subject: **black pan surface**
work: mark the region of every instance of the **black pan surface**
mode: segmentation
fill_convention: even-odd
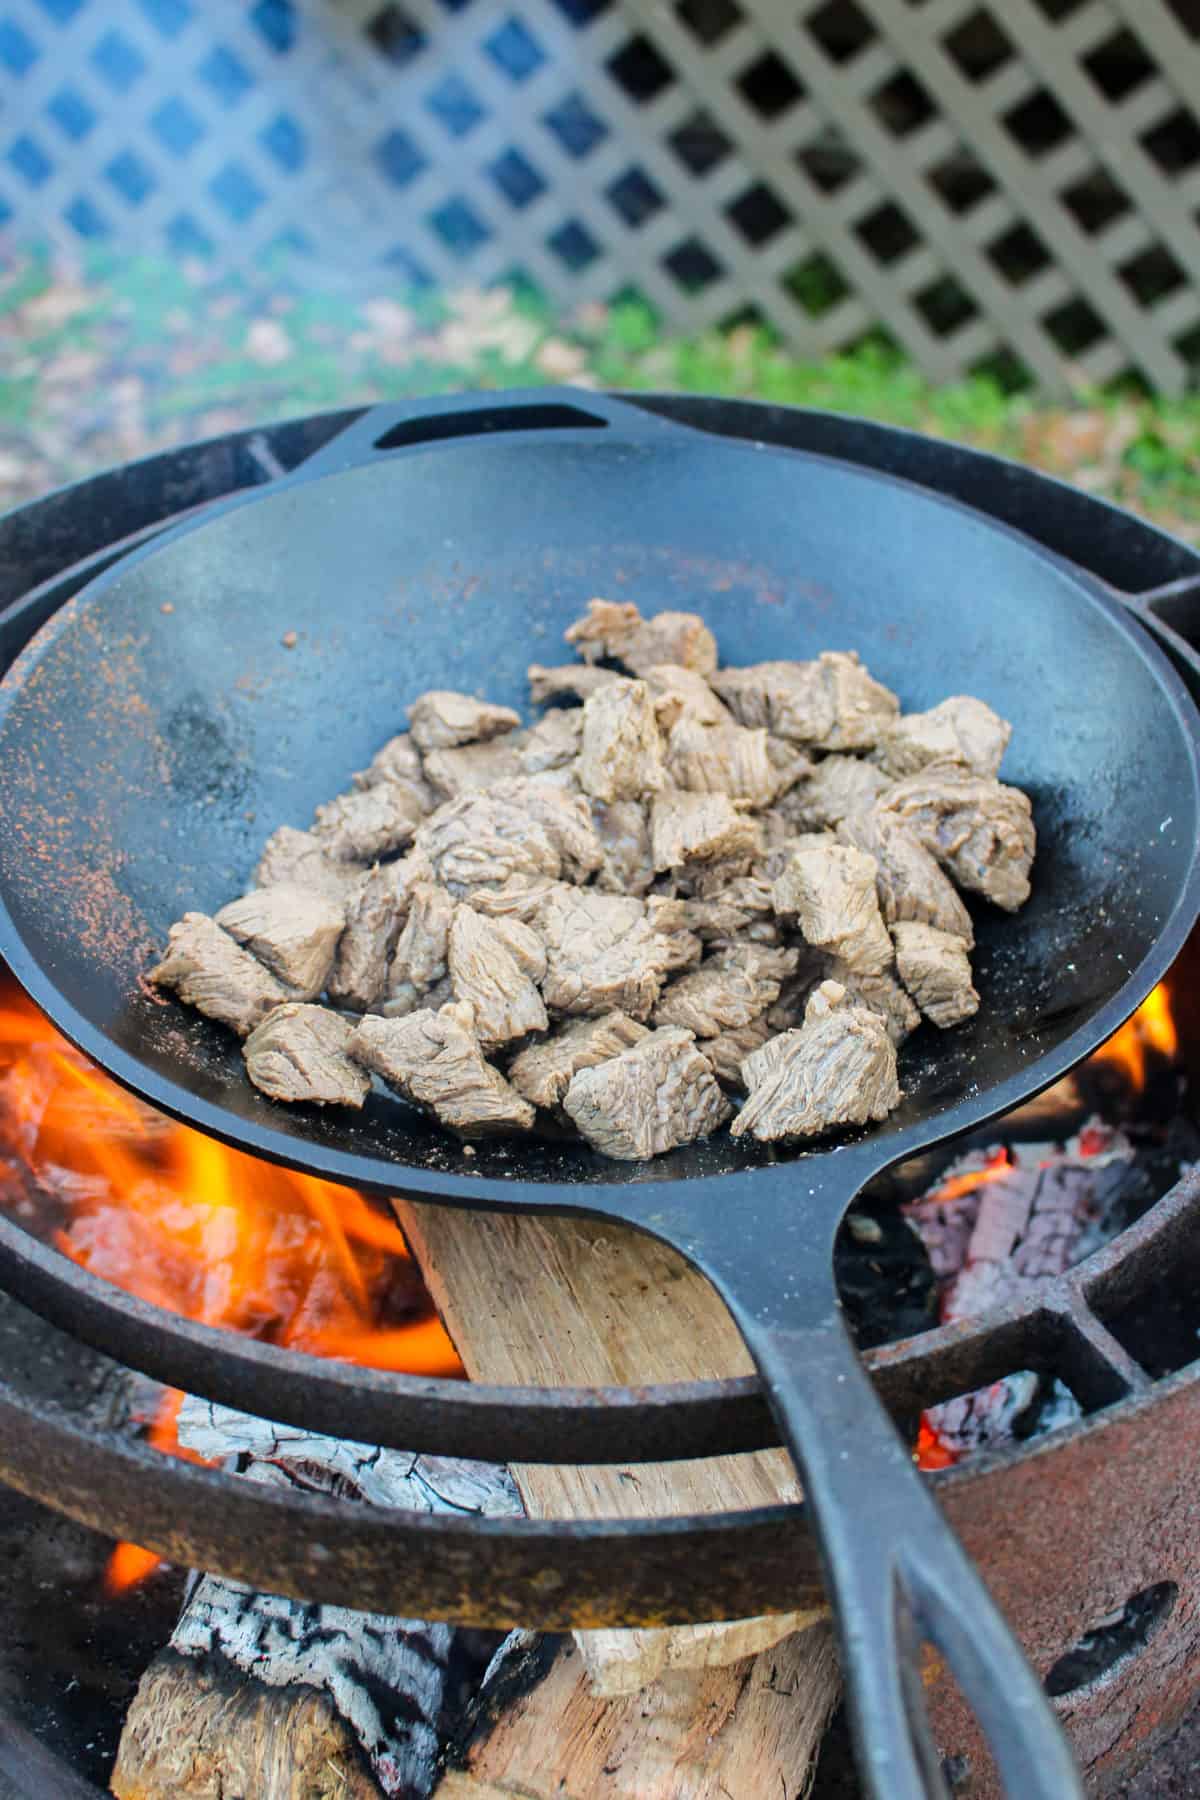
[[[357,426],[289,480],[162,537],[104,573],[43,627],[0,685],[0,952],[54,1020],[105,1067],[157,1105],[245,1148],[377,1191],[404,1190],[462,1204],[582,1211],[628,1220],[674,1243],[716,1280],[748,1342],[804,1482],[836,1608],[860,1766],[876,1800],[920,1800],[946,1791],[920,1702],[919,1644],[931,1640],[951,1666],[993,1745],[1008,1792],[1025,1800],[1063,1800],[1082,1791],[1040,1686],[879,1409],[839,1319],[829,1257],[840,1216],[863,1182],[894,1160],[1011,1107],[1097,1047],[1167,969],[1197,914],[1197,715],[1177,675],[1119,604],[1019,535],[899,480],[810,455],[709,438],[596,396],[442,402]],[[730,663],[854,648],[911,711],[963,691],[981,697],[1014,723],[1003,775],[1031,793],[1040,842],[1032,900],[1017,918],[978,909],[978,1019],[947,1035],[923,1028],[901,1054],[902,1106],[880,1128],[810,1152],[756,1151],[723,1135],[647,1164],[615,1164],[568,1145],[513,1140],[462,1148],[399,1102],[373,1096],[361,1116],[273,1106],[245,1082],[237,1040],[146,987],[170,922],[190,907],[211,911],[245,887],[263,840],[281,822],[301,826],[404,722],[404,706],[426,687],[462,688],[523,707],[527,663],[560,658],[562,631],[595,593],[702,612]]]

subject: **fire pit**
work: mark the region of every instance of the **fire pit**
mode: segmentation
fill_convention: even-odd
[[[1200,1185],[1187,1173],[1084,1266],[1005,1297],[999,1307],[872,1352],[873,1367],[894,1413],[926,1416],[926,1465],[955,1455],[945,1417],[928,1411],[1016,1375],[1064,1387],[1084,1416],[1037,1440],[978,1450],[938,1478],[947,1511],[1054,1693],[1097,1790],[1119,1778],[1191,1703],[1197,1574],[1187,1532],[1189,1450],[1199,1432],[1187,1277]],[[34,1386],[0,1395],[6,1480],[74,1516],[200,1567],[222,1569],[272,1591],[491,1625],[739,1617],[816,1602],[818,1574],[789,1510],[622,1528],[382,1519],[311,1495],[260,1490],[73,1419]],[[276,1295],[242,1279],[208,1286],[185,1264],[186,1323],[130,1298],[122,1343],[137,1365],[169,1385],[324,1430],[379,1442],[380,1395],[387,1395],[387,1443],[490,1459],[617,1462],[748,1449],[774,1441],[770,1420],[752,1379],[707,1384],[691,1391],[491,1392],[476,1384],[444,1383],[452,1355],[413,1287],[394,1284],[389,1223],[369,1208],[336,1214],[330,1193],[298,1191],[283,1204],[303,1267],[310,1218],[340,1219],[342,1281],[319,1283],[285,1325]],[[1013,523],[1121,590],[1138,594],[1186,679],[1197,681],[1187,644],[1173,634],[1200,599],[1200,565],[1182,546],[1088,498],[974,455],[839,421],[737,405],[657,400],[648,404],[705,428],[828,452],[901,472]],[[173,514],[285,469],[345,421],[328,417],[173,455],[26,509],[7,524],[3,626],[9,654],[104,561]],[[106,1203],[66,1157],[24,1202],[85,1272],[71,1315],[57,1314],[46,1251],[9,1217],[0,1236],[7,1286],[61,1329],[103,1349],[107,1327],[89,1281],[114,1274],[111,1233],[97,1228]],[[100,1103],[79,1060],[45,1042],[30,1055],[55,1070],[50,1119]],[[131,1137],[167,1159],[211,1153],[165,1146],[159,1122],[130,1102],[104,1157],[127,1176]],[[954,1697],[933,1682],[939,1740],[967,1758],[977,1747]],[[167,1293],[160,1268],[129,1249],[147,1297],[179,1306],[179,1268]],[[275,1346],[318,1348],[344,1360],[298,1366]],[[943,1170],[907,1171],[903,1199],[929,1190]],[[391,1367],[422,1368],[431,1379],[391,1374],[379,1327],[394,1339]],[[1043,1122],[1025,1141],[1055,1142],[1062,1121]],[[231,1178],[209,1165],[202,1176],[209,1197]],[[1178,1008],[1184,1059],[1190,1062],[1192,1021]],[[228,1324],[261,1332],[254,1340],[215,1335]]]

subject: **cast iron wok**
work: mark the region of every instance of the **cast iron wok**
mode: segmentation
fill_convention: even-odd
[[[744,1333],[803,1478],[836,1608],[863,1779],[880,1800],[945,1792],[920,1698],[917,1653],[926,1639],[938,1648],[980,1717],[1011,1796],[1057,1800],[1081,1790],[1045,1695],[878,1406],[840,1320],[830,1261],[837,1222],[863,1183],[897,1160],[1004,1111],[1063,1073],[1110,1034],[1169,966],[1197,913],[1197,714],[1163,656],[1114,601],[1022,537],[902,482],[817,457],[707,437],[604,398],[545,393],[436,402],[367,415],[293,477],[166,534],[99,577],[46,625],[0,684],[0,950],[34,998],[87,1053],[158,1106],[242,1147],[376,1192],[403,1190],[459,1205],[577,1212],[623,1220],[672,1242],[716,1282]],[[403,722],[403,706],[425,687],[458,687],[523,705],[527,662],[558,660],[562,629],[594,592],[702,611],[732,663],[854,647],[911,711],[957,691],[980,695],[1015,725],[1005,776],[1031,792],[1041,841],[1032,901],[1016,918],[979,909],[976,969],[983,1005],[976,1021],[943,1036],[924,1028],[902,1054],[903,1105],[883,1126],[814,1151],[774,1153],[720,1136],[646,1165],[615,1164],[561,1143],[476,1144],[474,1157],[398,1102],[374,1097],[361,1116],[274,1107],[246,1083],[235,1039],[148,990],[143,979],[173,919],[192,906],[211,911],[244,887],[264,837],[281,821],[302,825]]]

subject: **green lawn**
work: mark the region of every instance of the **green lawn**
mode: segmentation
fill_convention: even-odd
[[[664,335],[643,304],[590,307],[570,321],[551,322],[535,303],[507,291],[465,292],[434,302],[385,293],[310,295],[282,275],[212,281],[203,272],[147,260],[69,268],[29,253],[0,274],[0,505],[13,504],[89,470],[235,425],[378,398],[459,388],[531,385],[551,381],[735,395],[850,412],[968,442],[1022,458],[1151,514],[1200,543],[1200,396],[1164,402],[1131,390],[1078,394],[1070,404],[1043,404],[988,377],[935,387],[882,342],[819,361],[800,361],[752,327],[685,340]]]

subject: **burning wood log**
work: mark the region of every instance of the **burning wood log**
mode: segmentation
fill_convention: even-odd
[[[452,1631],[448,1626],[293,1602],[211,1575],[195,1574],[171,1642],[144,1674],[125,1723],[111,1785],[117,1800],[209,1800],[236,1793],[260,1800],[414,1800],[433,1791]],[[520,1502],[505,1469],[446,1458],[422,1457],[316,1436],[200,1401],[187,1400],[179,1418],[180,1444],[205,1458],[238,1467],[248,1480],[325,1492],[369,1505],[497,1516],[520,1511]]]
[[[582,1793],[720,1795],[739,1795],[800,1788],[839,1690],[837,1670],[820,1610],[734,1622],[658,1630],[602,1630],[575,1633],[573,1654],[520,1704],[537,1749],[517,1748],[518,1715],[506,1719],[471,1766],[483,1788],[446,1785],[447,1794],[485,1791],[488,1780],[533,1795],[558,1793],[560,1744],[608,1746],[622,1774],[599,1778],[607,1759],[598,1759],[595,1788],[572,1776],[569,1788]],[[397,1215],[463,1362],[472,1378],[516,1384],[600,1385],[725,1377],[751,1372],[750,1358],[721,1300],[676,1253],[640,1235],[589,1221],[473,1214],[397,1201]],[[794,1470],[784,1451],[621,1467],[514,1465],[512,1473],[530,1517],[639,1517],[749,1508],[798,1498]],[[783,1689],[802,1696],[795,1731],[767,1727],[768,1694]],[[654,1747],[641,1746],[658,1774],[651,1777],[635,1750],[640,1720]],[[683,1781],[677,1770],[695,1757],[706,1765]]]

